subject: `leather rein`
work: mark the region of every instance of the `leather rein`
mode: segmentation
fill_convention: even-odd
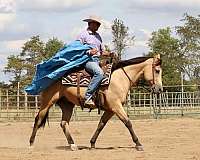
[[[155,64],[155,60],[153,57],[152,69],[153,79],[149,81],[151,85],[151,86],[155,85],[155,67],[159,64]],[[136,83],[134,83],[126,72],[124,68],[125,67],[121,67],[122,70],[128,79],[130,83],[130,86],[134,85]],[[145,86],[142,86],[143,88],[149,91],[150,91],[148,87],[147,89]]]

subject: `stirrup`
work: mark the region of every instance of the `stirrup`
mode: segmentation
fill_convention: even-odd
[[[87,105],[91,106],[95,106],[95,104],[92,99],[88,99],[90,100],[86,100],[84,104],[86,106]]]

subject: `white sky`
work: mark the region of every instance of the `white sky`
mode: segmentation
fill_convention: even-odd
[[[22,45],[32,36],[39,34],[42,40],[46,40],[50,38],[55,37],[67,43],[74,40],[74,39],[80,31],[86,28],[87,24],[82,21],[82,19],[86,18],[90,15],[99,15],[105,22],[99,31],[103,38],[105,44],[110,44],[112,39],[111,34],[110,26],[115,18],[118,18],[124,21],[125,25],[128,26],[130,31],[136,37],[135,45],[127,50],[124,58],[128,58],[140,56],[145,52],[148,52],[147,42],[151,35],[151,31],[155,31],[161,28],[170,27],[174,27],[181,24],[181,20],[186,12],[194,17],[200,14],[200,0],[124,0],[50,0],[0,0],[0,77],[0,81],[8,81],[11,76],[4,75],[2,71],[6,64],[7,56],[20,53]]]

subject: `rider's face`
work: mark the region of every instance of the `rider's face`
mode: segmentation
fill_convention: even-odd
[[[89,24],[88,22],[89,28],[92,32],[96,32],[100,26],[101,25],[97,22],[90,22]]]

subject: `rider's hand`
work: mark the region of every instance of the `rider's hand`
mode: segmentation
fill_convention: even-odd
[[[103,51],[102,54],[102,56],[109,56],[110,54],[111,53],[107,51]]]
[[[118,55],[116,53],[107,51],[103,51],[102,54],[104,56],[108,56],[112,58],[116,57]]]
[[[96,48],[92,48],[94,49],[90,49],[89,52],[90,55],[96,55],[98,51]]]
[[[111,58],[115,57],[115,53],[114,52],[110,52],[110,57],[113,57]]]

